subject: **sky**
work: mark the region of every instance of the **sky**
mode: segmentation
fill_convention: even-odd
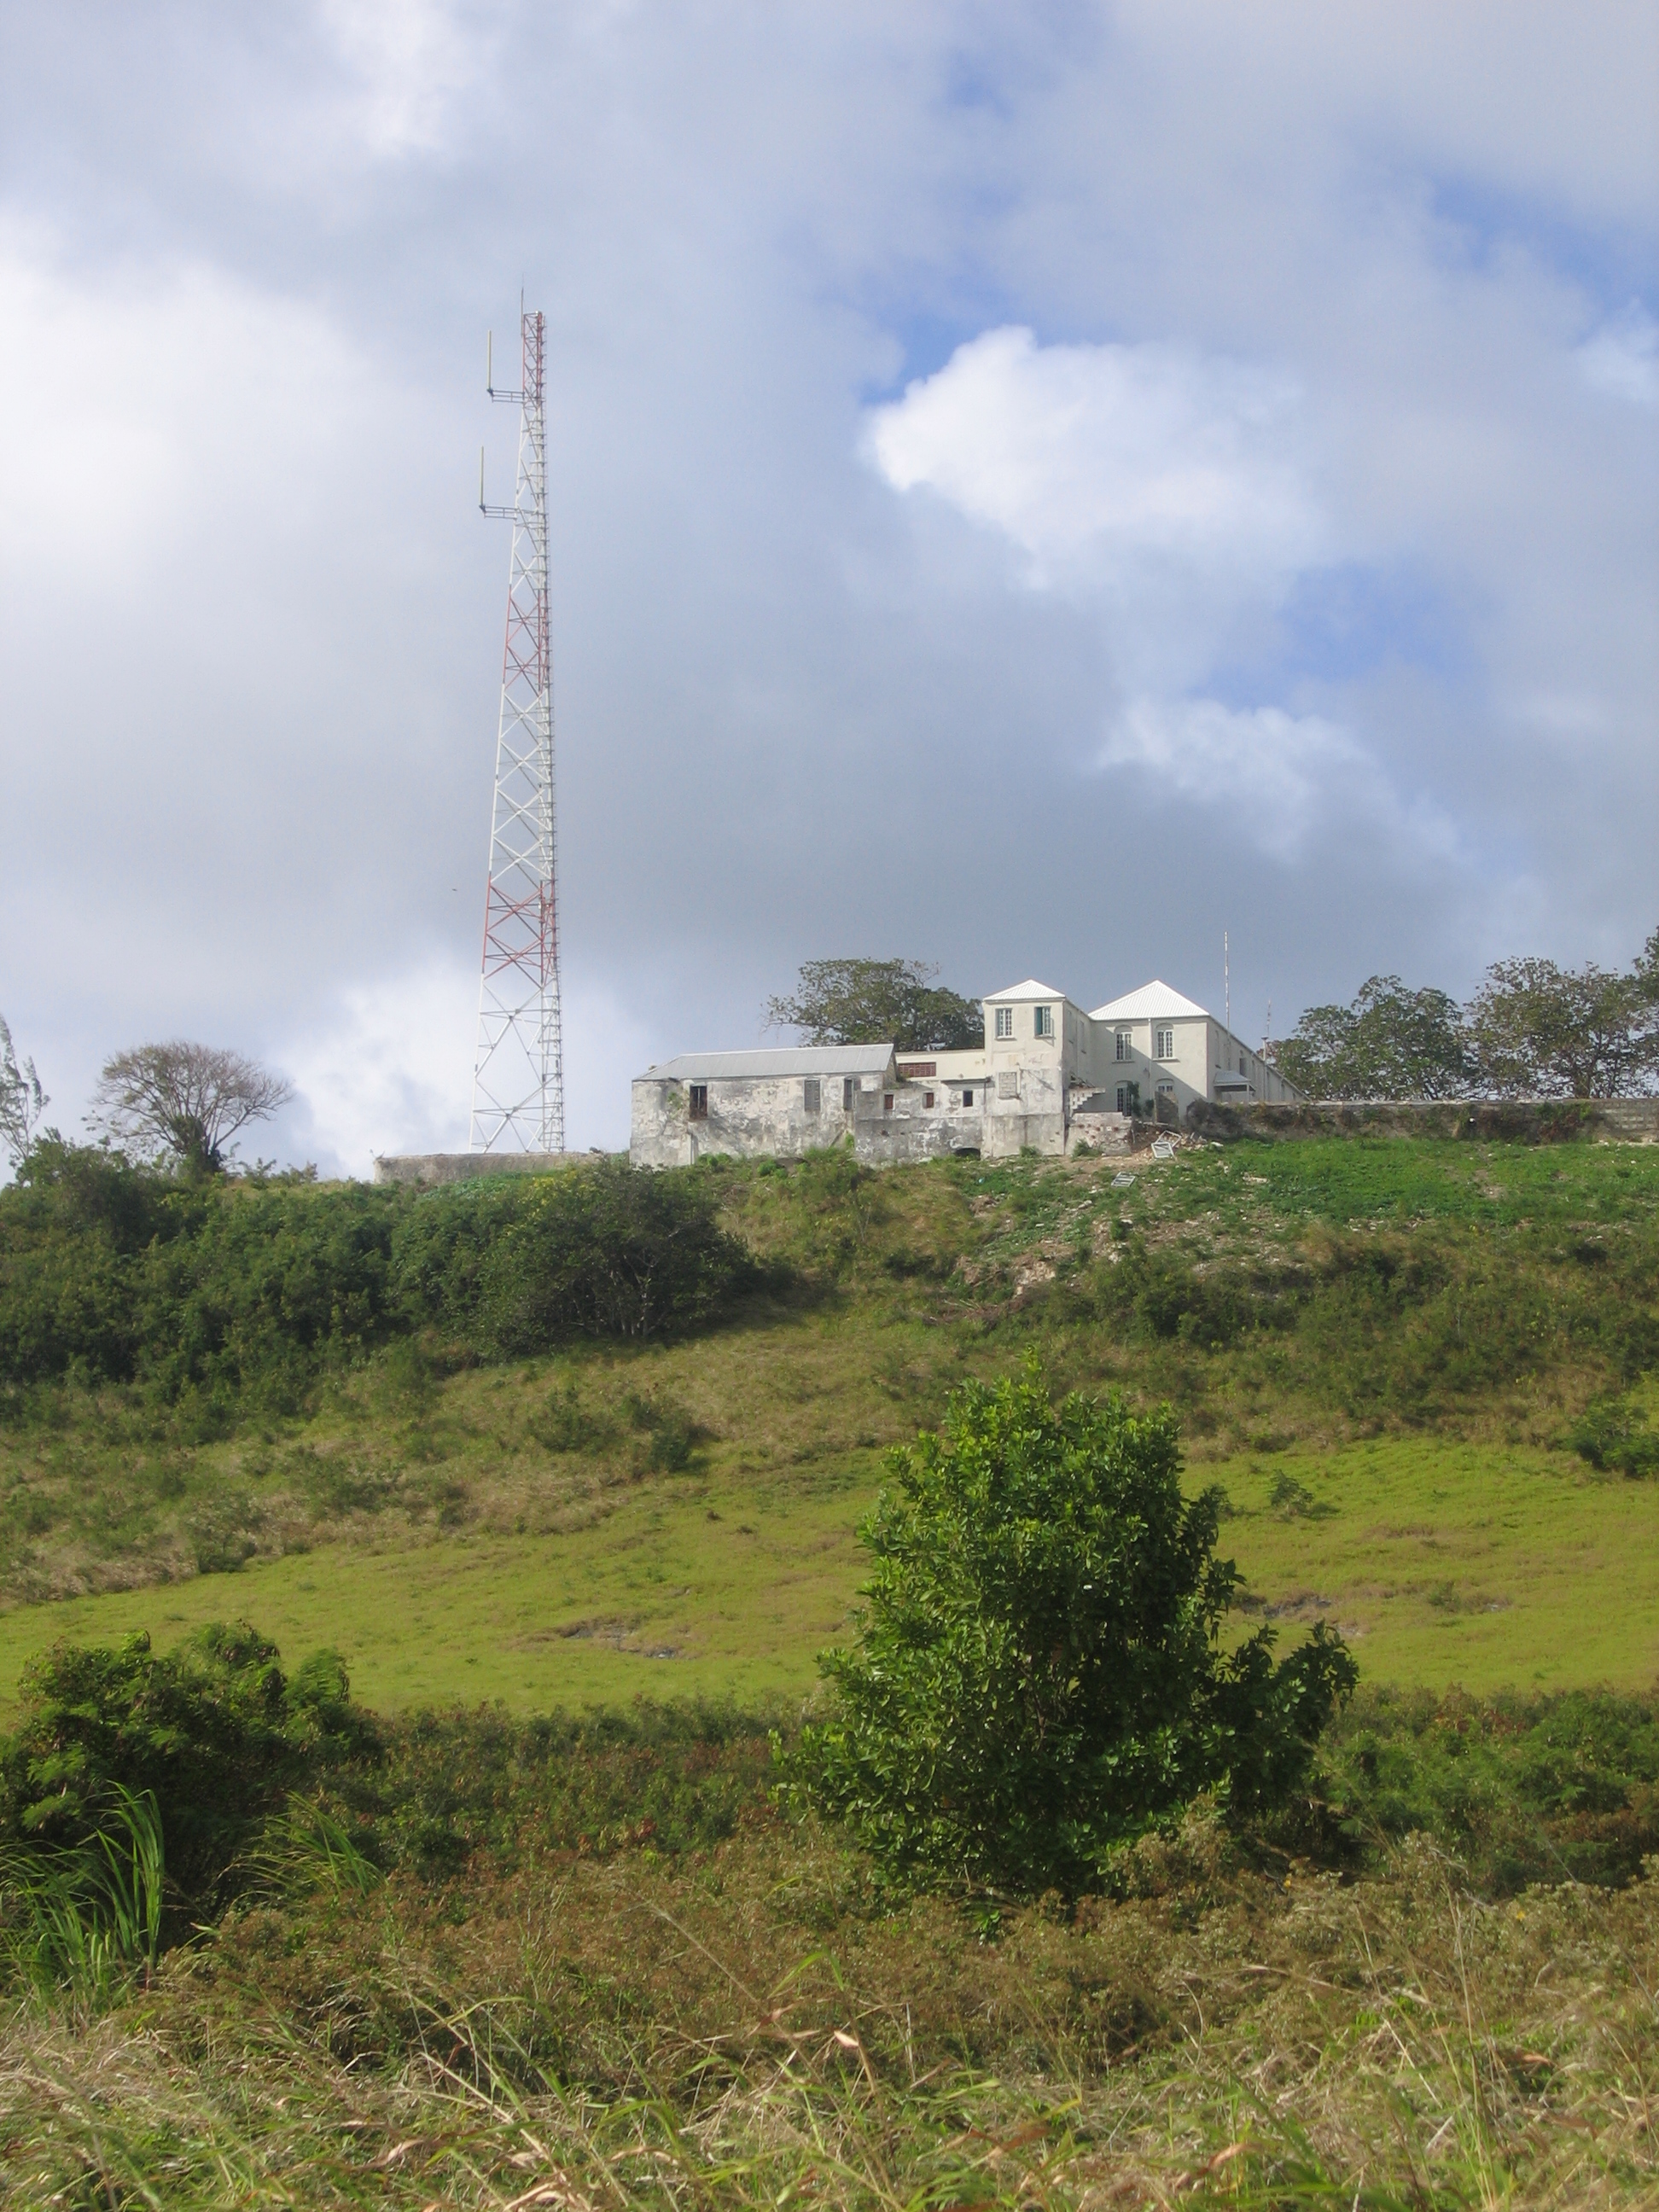
[[[972,995],[1035,975],[1091,1007],[1155,975],[1219,1012],[1228,933],[1234,1027],[1253,1042],[1382,971],[1465,995],[1506,954],[1627,963],[1659,915],[1659,9],[1507,0],[974,4],[797,0],[297,0],[272,9],[198,0],[0,1],[0,1004],[73,1135],[107,1054],[164,1036],[233,1046],[287,1073],[296,1097],[257,1151],[361,1176],[378,1152],[465,1146],[508,544],[476,506],[480,443],[494,499],[509,497],[518,424],[483,392],[486,332],[511,362],[520,296],[545,313],[568,1142],[625,1145],[629,1076],[676,1050],[750,1046],[803,959],[855,954],[921,958]]]

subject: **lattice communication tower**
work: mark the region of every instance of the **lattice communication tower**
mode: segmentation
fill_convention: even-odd
[[[472,1151],[562,1152],[564,1132],[550,619],[544,398],[544,317],[521,310],[521,388],[509,392],[493,386],[493,340],[486,386],[491,400],[520,405],[520,422],[515,498],[512,507],[486,506],[480,453],[480,511],[513,524],[470,1141]]]

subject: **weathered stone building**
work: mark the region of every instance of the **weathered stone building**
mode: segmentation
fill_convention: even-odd
[[[1297,1092],[1203,1008],[1157,981],[1088,1013],[1054,989],[1033,979],[984,999],[984,1043],[970,1050],[900,1054],[889,1044],[686,1054],[648,1069],[633,1081],[630,1157],[637,1166],[683,1165],[708,1154],[790,1158],[852,1138],[858,1158],[872,1162],[927,1158],[961,1152],[1007,1157],[1026,1147],[1059,1155],[1087,1140],[1099,1149],[1125,1148],[1137,1119],[1178,1127],[1195,1103],[1296,1101]]]

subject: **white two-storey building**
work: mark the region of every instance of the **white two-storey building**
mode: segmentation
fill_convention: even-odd
[[[683,1054],[634,1079],[630,1156],[637,1165],[685,1164],[712,1152],[740,1157],[794,1157],[852,1138],[858,1157],[872,1161],[922,1158],[963,1152],[1005,1157],[1029,1147],[1046,1154],[1063,1154],[1085,1140],[1101,1147],[1125,1144],[1137,1120],[1181,1127],[1196,1102],[1292,1101],[1299,1095],[1265,1060],[1200,1006],[1158,981],[1089,1012],[1035,978],[983,999],[984,1042],[971,1050],[901,1053],[888,1044]]]

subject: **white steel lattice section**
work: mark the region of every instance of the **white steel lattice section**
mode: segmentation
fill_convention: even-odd
[[[514,506],[483,511],[511,520],[513,530],[470,1142],[473,1151],[563,1151],[564,1127],[557,918],[545,453],[544,317],[523,313],[523,389],[489,396],[520,403],[520,430]]]

